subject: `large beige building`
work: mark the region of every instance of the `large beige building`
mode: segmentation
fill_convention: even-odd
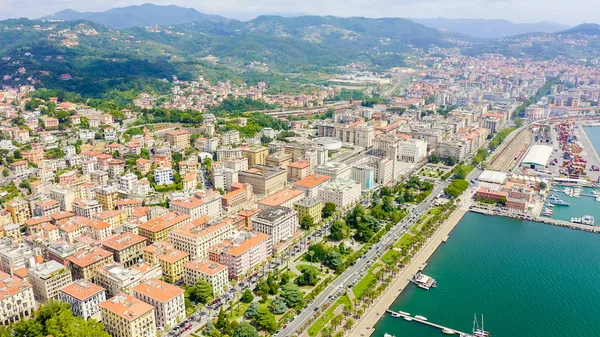
[[[174,212],[170,212],[163,215],[152,219],[138,226],[139,235],[143,236],[151,241],[168,241],[168,233],[173,229],[178,228],[190,222],[190,216],[186,214],[178,214]]]
[[[15,276],[11,276],[3,272],[0,272],[0,315],[1,323],[5,325],[18,321],[24,316],[30,316],[32,315],[36,305],[32,286],[28,283]]]
[[[242,148],[242,156],[248,159],[248,166],[261,165],[266,165],[266,159],[269,153],[269,149],[266,147],[252,147],[248,148]]]
[[[116,207],[117,200],[121,199],[120,198],[120,194],[117,189],[117,188],[113,186],[106,185],[96,188],[95,192],[96,200],[101,204],[104,211],[110,210],[114,210]]]
[[[38,302],[43,303],[49,300],[58,298],[60,289],[68,284],[72,282],[71,271],[61,264],[53,260],[51,260],[41,264],[39,264],[33,267],[28,270],[28,280],[33,287],[35,298]]]
[[[74,315],[87,319],[92,318],[99,320],[101,319],[100,309],[99,304],[106,300],[106,296],[105,289],[95,284],[83,279],[72,282],[59,290],[59,299],[70,304],[72,308],[70,308]]]
[[[107,290],[106,291],[108,296],[113,296],[121,292],[130,293],[131,288],[135,287],[142,282],[149,279],[162,277],[162,269],[160,265],[150,265],[146,263],[138,263],[133,265],[128,268],[124,268],[121,264],[115,263],[111,263],[97,269],[96,278],[95,283]]]
[[[168,143],[172,146],[174,146],[178,147],[182,149],[185,149],[190,147],[190,132],[189,132],[185,130],[172,130],[174,131],[170,131],[166,132],[166,139]]]
[[[133,295],[138,299],[155,307],[156,322],[156,326],[166,328],[173,327],[185,318],[184,289],[156,279],[152,279],[143,282],[132,289]]]
[[[100,304],[101,314],[105,330],[113,337],[152,337],[156,336],[155,308],[151,305],[139,300],[131,295],[121,293]]]
[[[147,244],[147,240],[145,237],[131,233],[123,233],[121,234],[116,234],[108,237],[101,242],[103,248],[108,251],[114,253],[114,261],[121,263],[126,267],[128,267],[138,262],[138,260],[142,258],[142,250]]]
[[[89,247],[70,256],[66,259],[67,265],[71,270],[73,275],[73,279],[85,279],[94,282],[96,275],[96,269],[113,261],[113,253],[97,247]]]
[[[184,266],[184,282],[188,285],[192,285],[196,283],[198,279],[203,279],[212,285],[214,298],[216,298],[225,292],[231,287],[228,278],[228,273],[227,266],[220,264],[220,263],[204,259],[187,262]]]
[[[169,234],[170,240],[176,249],[188,253],[191,257],[208,258],[208,248],[228,238],[233,230],[233,219],[227,218],[221,222],[216,221],[212,221],[207,217],[202,217],[178,229],[172,230]]]
[[[248,183],[252,185],[254,193],[260,195],[270,195],[284,189],[287,183],[287,175],[286,170],[278,167],[256,166],[248,170],[239,173],[238,178],[240,183]]]
[[[27,219],[31,218],[31,210],[28,203],[24,200],[20,199],[14,199],[6,204],[6,209],[10,212],[13,222],[20,225],[24,224]]]

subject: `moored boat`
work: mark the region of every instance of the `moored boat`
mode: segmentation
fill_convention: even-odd
[[[405,319],[403,320],[409,321],[413,321],[413,317],[407,316],[402,317]]]
[[[455,331],[448,328],[443,328],[442,331],[442,333],[447,334],[453,334],[457,333]]]
[[[414,318],[425,321],[427,321],[427,318],[423,316],[419,315],[416,315]]]

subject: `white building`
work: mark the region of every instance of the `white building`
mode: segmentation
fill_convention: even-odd
[[[374,125],[366,124],[362,124],[356,127],[356,134],[355,139],[356,145],[368,148],[372,147],[374,143],[375,135],[375,129]]]
[[[426,158],[427,154],[427,145],[425,141],[418,139],[409,139],[400,143],[400,161],[407,162],[416,163]]]
[[[361,185],[350,179],[337,179],[329,182],[319,190],[319,197],[324,203],[329,202],[335,203],[339,208],[346,208],[359,200],[361,193]]]
[[[36,305],[32,286],[28,283],[15,276],[11,276],[3,272],[0,272],[0,317],[4,325],[18,321],[24,316],[32,316]]]
[[[221,264],[210,260],[203,259],[201,260],[194,260],[187,262],[184,266],[184,280],[187,285],[192,285],[196,283],[198,279],[202,279],[208,282],[213,287],[213,294],[216,299],[218,297],[229,289],[230,285],[228,277],[228,271],[227,266]]]
[[[105,301],[106,299],[105,289],[84,279],[80,279],[61,288],[59,292],[59,300],[70,304],[72,308],[70,308],[74,315],[81,317],[85,319],[94,318],[99,320],[101,317],[99,304]]]
[[[222,145],[236,145],[241,143],[239,131],[237,130],[231,130],[223,133],[221,137],[221,141]]]
[[[252,218],[252,229],[256,231],[270,235],[272,244],[275,245],[281,241],[286,241],[293,236],[298,227],[298,221],[297,212],[291,208],[275,206],[262,210]]]
[[[372,167],[365,164],[359,164],[359,165],[352,167],[352,180],[360,184],[362,190],[369,190],[375,187],[375,169]]]
[[[351,175],[351,167],[343,163],[339,162],[328,162],[313,169],[313,172],[322,175],[331,177],[332,180],[339,179],[350,179]]]
[[[133,189],[133,185],[138,179],[136,175],[132,173],[128,173],[124,175],[119,177],[119,191],[127,193],[131,193]]]
[[[154,180],[157,185],[168,185],[173,183],[173,172],[171,168],[168,168],[160,167],[155,169],[154,174]]]

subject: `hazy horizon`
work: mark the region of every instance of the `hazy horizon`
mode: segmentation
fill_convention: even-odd
[[[348,1],[334,0],[325,5],[322,1],[310,0],[294,4],[293,9],[289,1],[282,0],[257,0],[251,3],[237,0],[224,0],[214,3],[193,2],[180,0],[155,1],[139,0],[119,0],[112,2],[99,2],[88,0],[0,0],[4,4],[0,19],[17,18],[24,17],[34,19],[68,9],[84,12],[94,12],[103,11],[113,8],[152,3],[158,5],[175,5],[188,8],[193,8],[203,13],[219,15],[229,18],[241,20],[249,20],[261,15],[297,16],[302,15],[332,15],[344,17],[359,16],[374,18],[391,17],[425,19],[443,18],[448,19],[491,19],[506,20],[515,23],[532,23],[547,21],[573,26],[584,23],[595,23],[598,15],[591,11],[581,11],[582,6],[594,4],[587,0],[574,0],[567,2],[532,0],[528,1],[512,0],[403,0],[396,1],[386,0],[352,0]],[[556,17],[555,13],[561,13],[561,17]]]

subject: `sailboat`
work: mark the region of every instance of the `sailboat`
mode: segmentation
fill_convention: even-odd
[[[490,333],[484,330],[484,319],[482,314],[482,323],[481,328],[479,327],[478,322],[476,316],[476,314],[474,314],[473,331],[473,337],[486,337],[490,336]]]

